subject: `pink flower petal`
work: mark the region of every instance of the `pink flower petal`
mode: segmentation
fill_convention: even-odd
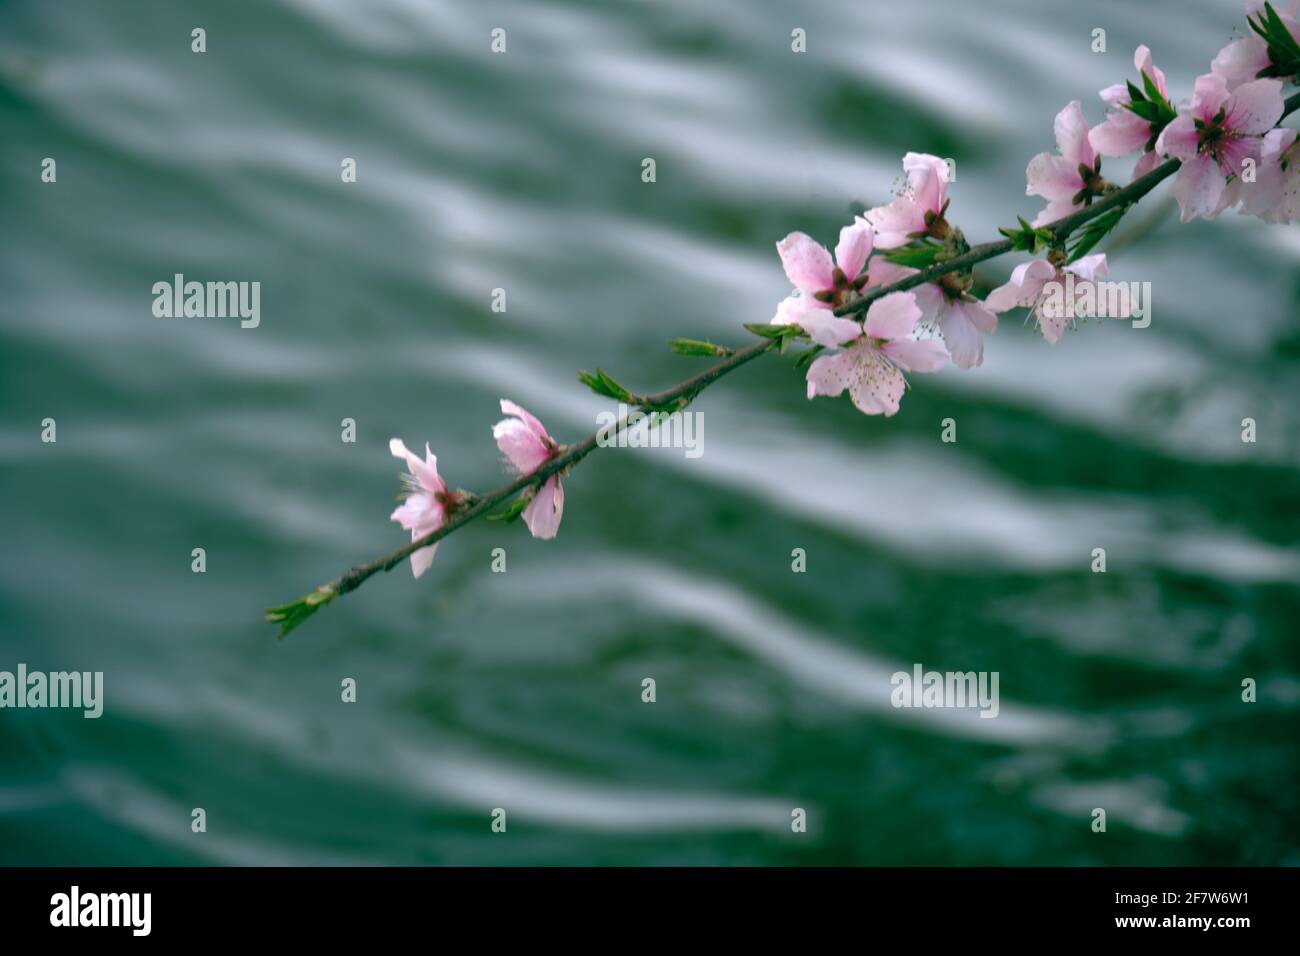
[[[798,317],[811,306],[827,309],[831,308],[828,303],[820,303],[801,295],[793,295],[785,298],[779,303],[775,313],[769,324],[774,325],[799,325]]]
[[[522,474],[527,474],[535,470],[548,458],[548,449],[539,436],[520,418],[506,418],[493,425],[492,433],[498,447],[514,468]]]
[[[918,324],[933,325],[937,322],[940,314],[946,306],[947,302],[944,291],[937,285],[933,283],[925,283],[910,290],[918,307],[921,311],[921,318]]]
[[[1184,163],[1178,172],[1170,189],[1171,195],[1178,201],[1181,212],[1181,221],[1185,223],[1199,216],[1213,215],[1226,185],[1226,179],[1219,167],[1209,155],[1201,154]]]
[[[436,543],[427,547],[419,549],[411,554],[410,560],[413,576],[418,580],[432,565],[438,545]],[[412,540],[416,540],[423,535],[415,535]]]
[[[1194,83],[1194,91],[1190,109],[1193,117],[1209,123],[1226,103],[1230,95],[1224,78],[1214,74],[1204,74],[1197,77]]]
[[[1227,128],[1246,135],[1262,135],[1272,129],[1281,118],[1284,108],[1281,79],[1260,79],[1240,85],[1231,98],[1225,122]]]
[[[1069,327],[1073,320],[1073,310],[1065,307],[1062,299],[1056,298],[1049,300],[1044,300],[1034,312],[1038,329],[1045,340],[1050,344],[1054,345],[1058,344],[1065,330]],[[1052,307],[1061,314],[1049,314],[1049,302],[1053,303]],[[1054,303],[1060,303],[1062,307],[1058,309]]]
[[[879,350],[863,345],[853,351],[861,353],[855,367],[855,374],[849,385],[850,397],[856,407],[865,414],[882,414],[889,418],[898,411],[900,401],[906,387],[906,382],[902,372],[884,357]]]
[[[1078,207],[1073,204],[1072,197],[1062,197],[1051,201],[1030,223],[1036,228],[1049,225],[1067,216],[1076,211]]]
[[[421,486],[431,492],[446,491],[446,486],[437,473],[437,460],[426,442],[426,459],[422,461],[406,447],[400,438],[391,438],[390,443],[390,452],[393,456],[404,460],[407,465],[408,473],[415,477]]]
[[[1293,144],[1297,137],[1297,131],[1290,128],[1278,128],[1271,131],[1263,137],[1256,181],[1252,183],[1246,183],[1240,178],[1233,181],[1227,189],[1238,189],[1242,213],[1275,220],[1284,213],[1287,204],[1286,187],[1288,172],[1283,169],[1281,163],[1282,156]]]
[[[815,343],[828,347],[837,347],[859,338],[863,333],[863,327],[859,322],[845,318],[835,317],[830,310],[807,310],[798,316],[797,324],[804,330]]]
[[[913,371],[925,373],[937,372],[948,364],[950,357],[947,349],[941,341],[934,339],[900,339],[887,342],[880,348],[902,371]]]
[[[909,181],[907,193],[921,209],[922,215],[927,211],[939,214],[946,200],[946,187],[949,168],[945,160],[933,155],[909,152],[904,156],[903,165]]]
[[[1244,83],[1254,80],[1258,73],[1270,64],[1266,42],[1253,34],[1231,42],[1220,51],[1213,60],[1211,67],[1212,72],[1223,79],[1228,89],[1234,89]]]
[[[1030,162],[1026,171],[1027,183],[1026,195],[1037,195],[1049,200],[1069,199],[1083,188],[1084,184],[1078,172],[1078,164],[1061,157],[1044,152],[1034,157]]]
[[[500,408],[503,414],[515,416],[522,420],[534,434],[543,439],[550,437],[543,425],[537,418],[512,401],[500,399]]]
[[[522,517],[534,537],[541,539],[551,539],[555,537],[562,518],[564,503],[563,486],[558,476],[552,476],[544,484],[523,512]]]
[[[981,365],[983,360],[983,342],[979,332],[964,308],[962,302],[951,302],[940,313],[938,325],[954,364],[964,370]]]
[[[858,217],[853,224],[842,228],[835,252],[836,263],[850,280],[857,279],[872,251],[874,239],[874,235],[871,225],[866,219]]]
[[[868,281],[865,287],[868,289],[891,284],[916,274],[919,270],[893,263],[882,257],[878,256],[870,260],[867,270]]]
[[[1098,96],[1109,106],[1118,110],[1132,101],[1125,83],[1117,83],[1100,91]]]
[[[1080,100],[1074,100],[1057,114],[1054,123],[1054,130],[1059,152],[1063,158],[1076,167],[1081,164],[1091,167],[1095,162],[1096,154],[1089,142],[1089,129],[1084,118]]]
[[[968,318],[976,328],[985,334],[995,334],[998,327],[998,316],[986,307],[984,303],[977,300],[964,300],[953,304],[957,307],[962,309]]]
[[[1003,312],[1013,308],[1031,306],[1037,299],[1044,284],[1056,277],[1056,270],[1044,260],[1040,259],[1021,264],[1014,269],[1007,283],[991,291],[985,299],[986,308],[994,312]]]
[[[414,531],[416,538],[430,532],[440,526],[445,515],[443,508],[432,495],[425,493],[414,493],[407,496],[402,503],[390,514],[390,520],[396,521],[405,530]]]
[[[1155,152],[1185,161],[1197,155],[1199,138],[1194,119],[1190,114],[1185,113],[1180,115],[1166,126],[1158,138],[1155,148]]]
[[[1067,271],[1073,272],[1077,276],[1088,281],[1094,281],[1107,276],[1108,268],[1105,253],[1085,256],[1063,267]]]
[[[864,326],[866,335],[871,338],[887,340],[905,338],[911,334],[922,315],[912,292],[895,292],[878,299],[870,305]]]
[[[887,416],[895,414],[906,384],[902,373],[878,348],[864,341],[843,351],[820,357],[813,362],[807,373],[808,395],[810,399],[818,395],[837,397],[847,388],[854,405],[865,414],[883,414]]]
[[[1168,98],[1168,91],[1165,76],[1162,71],[1154,66],[1150,49],[1145,45],[1139,45],[1135,52],[1134,63],[1139,73],[1143,73],[1150,77],[1162,95]]]
[[[892,249],[906,244],[911,234],[925,229],[924,210],[911,197],[903,196],[885,206],[877,207],[868,211],[863,215],[875,231],[874,246],[880,249]]]
[[[1145,152],[1139,159],[1135,165],[1132,176],[1132,180],[1138,179],[1155,169],[1161,162],[1161,157],[1157,151]]]
[[[1121,157],[1143,148],[1150,136],[1150,123],[1125,108],[1113,113],[1103,122],[1090,131],[1089,138],[1092,147],[1103,156]]]
[[[793,232],[777,243],[777,249],[785,272],[791,283],[809,296],[832,288],[834,264],[828,251],[804,233]]]
[[[819,396],[834,397],[840,395],[852,379],[856,364],[853,350],[845,350],[820,356],[811,363],[806,376],[807,386],[807,395],[809,399]]]

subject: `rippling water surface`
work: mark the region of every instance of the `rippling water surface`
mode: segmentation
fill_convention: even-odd
[[[478,525],[449,540],[418,585],[404,569],[374,581],[279,643],[258,612],[399,543],[388,437],[431,443],[453,484],[485,489],[502,474],[489,431],[503,394],[534,410],[563,441],[589,433],[603,404],[574,381],[575,368],[606,367],[635,388],[661,389],[700,368],[661,344],[674,335],[740,343],[786,291],[772,242],[796,227],[830,239],[855,208],[885,200],[909,148],[957,158],[952,215],[975,240],[1038,206],[1022,194],[1026,159],[1051,145],[1051,116],[1074,97],[1099,121],[1098,89],[1130,74],[1132,47],[1145,41],[1182,92],[1242,20],[1238,3],[766,2],[509,3],[366,0],[81,2],[0,5],[0,118],[3,122],[0,288],[4,563],[0,583],[0,668],[103,670],[106,715],[7,710],[0,717],[0,861],[7,863],[1064,863],[1068,864],[1297,863],[1300,569],[1299,232],[1234,218],[1180,227],[1169,199],[1148,200],[1113,240],[1112,276],[1154,283],[1152,327],[1088,326],[1054,349],[1012,319],[989,344],[983,370],[926,377],[891,421],[862,418],[845,401],[808,403],[789,361],[765,358],[703,396],[704,456],[661,450],[601,452],[572,475],[560,537],[543,544],[517,526]],[[153,318],[151,286],[174,275],[262,282],[262,326]],[[929,669],[999,671],[1001,715],[891,709],[888,677],[919,662]],[[1107,548],[1108,574],[1088,573],[1092,548]],[[980,269],[984,285],[1004,281],[1008,260]],[[791,807],[808,810],[809,833],[790,833]],[[39,184],[43,157],[57,158],[58,184]],[[508,573],[488,573],[495,546],[508,548]],[[808,30],[808,54],[789,53],[792,28]],[[359,182],[340,183],[341,158],[357,158]],[[1241,444],[1241,418],[1258,420],[1259,443]],[[189,52],[192,27],[207,28],[208,53]],[[507,55],[487,52],[496,26],[507,29]],[[208,833],[190,833],[191,808],[206,808]],[[1259,703],[1240,703],[1242,678],[1258,681]],[[44,417],[57,419],[57,445],[38,441]],[[1108,809],[1108,833],[1090,832],[1092,808]],[[359,683],[356,704],[339,702],[342,677]],[[509,812],[506,836],[487,826],[494,807]],[[957,444],[937,440],[945,417],[958,421]],[[190,573],[193,547],[207,549],[207,574]],[[343,417],[357,420],[357,444],[338,440]],[[807,574],[790,573],[791,549],[806,549]],[[644,156],[657,159],[657,183],[639,181]],[[640,702],[642,678],[656,678],[657,703]],[[508,291],[505,314],[487,308],[496,287]],[[1089,52],[1098,25],[1111,52]]]

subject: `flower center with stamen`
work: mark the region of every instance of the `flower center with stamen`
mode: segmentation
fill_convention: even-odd
[[[869,277],[865,273],[851,280],[837,265],[833,270],[832,276],[833,284],[830,289],[820,291],[814,294],[813,298],[820,302],[830,304],[834,309],[857,301],[860,297],[858,293],[867,282]]]
[[[466,500],[466,496],[463,492],[447,490],[434,493],[434,498],[443,508],[446,514],[453,514],[463,506]]]
[[[922,235],[931,237],[940,241],[948,239],[952,234],[952,228],[945,217],[950,200],[946,200],[938,213],[931,210],[926,211],[924,215],[925,230]]]
[[[1198,134],[1198,152],[1208,154],[1217,162],[1222,162],[1222,154],[1228,146],[1230,141],[1238,135],[1225,127],[1226,110],[1221,108],[1214,118],[1208,122],[1198,119],[1194,121]]]
[[[1107,182],[1100,174],[1102,156],[1097,156],[1093,164],[1080,163],[1076,170],[1082,182],[1082,187],[1072,198],[1072,204],[1076,206],[1089,206],[1093,199],[1105,194],[1109,186]]]

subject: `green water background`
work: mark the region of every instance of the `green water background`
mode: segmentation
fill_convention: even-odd
[[[808,401],[789,361],[766,357],[701,397],[705,453],[604,451],[573,473],[559,539],[534,542],[522,527],[479,524],[449,539],[418,584],[405,568],[371,582],[280,643],[258,613],[398,544],[389,436],[432,447],[453,484],[487,489],[503,474],[489,431],[502,395],[535,411],[562,441],[589,434],[604,403],[575,382],[575,369],[603,366],[638,390],[662,389],[703,367],[662,344],[674,335],[741,344],[787,290],[772,243],[795,228],[830,241],[855,209],[887,200],[907,149],[956,159],[951,216],[976,241],[1040,206],[1022,193],[1027,159],[1052,145],[1052,115],[1074,97],[1099,122],[1098,89],[1132,75],[1132,48],[1147,41],[1181,97],[1242,19],[1238,3],[816,2],[554,2],[7,0],[0,2],[0,473],[3,483],[0,669],[103,670],[107,700],[99,721],[68,711],[0,711],[0,864],[52,864],[1232,864],[1297,864],[1299,372],[1300,231],[1237,218],[1182,226],[1164,191],[1133,214],[1112,243],[1112,277],[1152,282],[1152,327],[1089,325],[1055,348],[1008,316],[977,372],[921,377],[895,419],[863,418],[845,401]],[[151,286],[174,275],[262,282],[262,324],[153,318]],[[890,708],[889,674],[913,667],[1000,673],[1000,716]],[[1015,259],[980,268],[983,286],[1002,282]],[[507,54],[488,52],[493,27],[507,29]],[[807,810],[808,833],[790,833],[791,808]],[[507,549],[508,573],[489,573],[494,547]],[[1089,573],[1094,547],[1107,549],[1108,573]],[[340,182],[342,158],[357,159],[359,182]],[[57,158],[57,184],[39,182],[45,156]],[[190,52],[193,27],[207,29],[207,54]],[[1242,418],[1258,421],[1258,443],[1241,443]],[[43,418],[57,419],[57,444],[39,441]],[[358,681],[357,703],[340,702],[342,678]],[[1258,681],[1258,703],[1240,702],[1244,677]],[[206,548],[207,573],[190,572],[192,548]],[[356,419],[358,442],[340,442],[341,419]],[[808,53],[790,52],[793,28],[807,30]],[[1107,833],[1091,832],[1092,808],[1108,810]],[[190,832],[193,807],[207,810],[207,833]],[[495,807],[508,811],[507,833],[489,832]],[[657,183],[640,182],[645,156],[657,159]],[[938,441],[947,417],[957,420],[957,444]],[[488,309],[494,287],[507,290],[507,312]],[[1108,53],[1091,52],[1093,28],[1106,29]],[[642,678],[657,680],[657,702],[641,702]],[[792,549],[806,550],[807,573],[791,573]]]

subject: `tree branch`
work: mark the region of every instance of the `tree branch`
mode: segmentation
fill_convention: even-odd
[[[469,495],[463,509],[453,513],[437,530],[369,562],[353,566],[347,572],[296,601],[267,610],[266,620],[280,624],[281,638],[334,598],[356,589],[376,573],[391,570],[416,551],[436,543],[491,510],[495,506],[558,473],[567,472],[600,445],[602,434],[611,440],[635,424],[627,415],[611,428],[600,429],[576,445],[568,446],[536,470],[480,495]],[[715,381],[782,344],[780,339],[765,339],[736,351],[704,371],[662,392],[633,398],[638,409],[651,410],[676,404],[680,410]],[[950,272],[967,270],[979,263],[1014,250],[1013,242],[1004,239],[974,246],[965,253],[923,269],[913,275],[890,284],[866,290],[859,300],[835,309],[836,316],[849,316],[863,312],[873,301],[891,293],[910,289]],[[1058,240],[1063,241],[1081,226],[1118,207],[1135,204],[1180,168],[1180,161],[1171,159],[1124,187],[1089,206],[1044,227]],[[1300,108],[1300,92],[1286,99],[1284,117]]]

